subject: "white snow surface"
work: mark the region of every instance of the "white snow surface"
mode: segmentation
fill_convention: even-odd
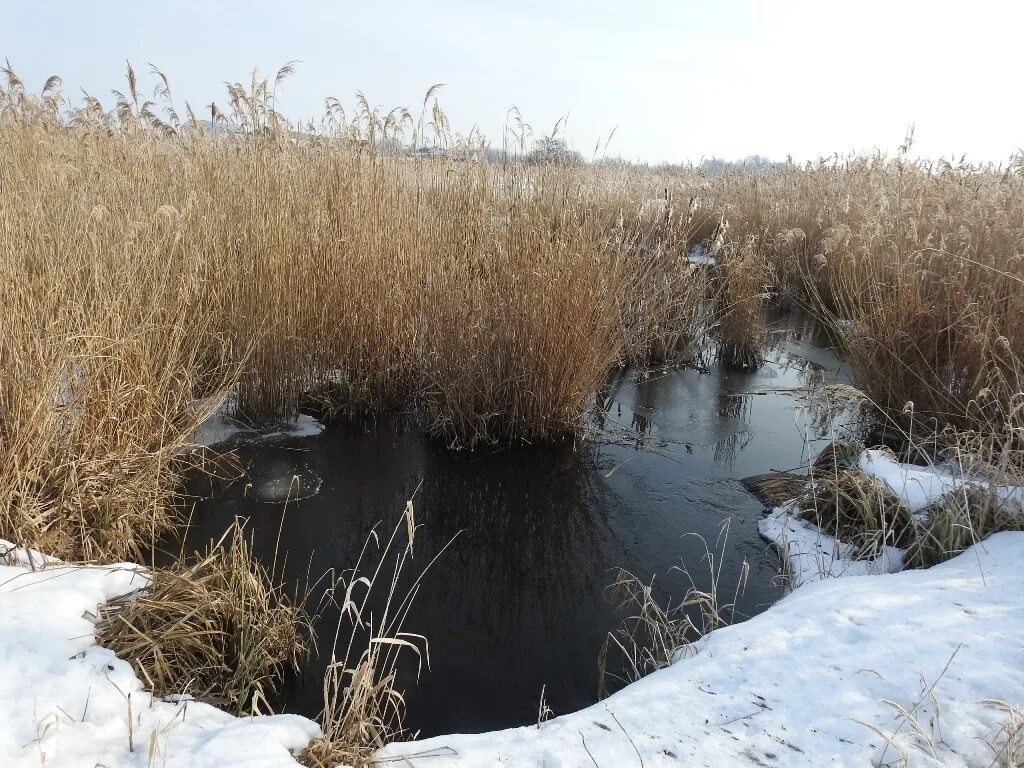
[[[813,524],[796,516],[792,502],[775,509],[758,523],[758,530],[762,537],[776,545],[785,565],[789,585],[793,588],[826,578],[891,573],[899,572],[903,567],[902,550],[887,545],[881,554],[873,558],[857,559],[857,551],[853,546],[839,541],[834,537],[825,533]]]
[[[197,701],[165,702],[148,695],[130,665],[95,643],[93,622],[98,604],[146,585],[146,573],[136,565],[96,566],[62,565],[51,559],[42,567],[43,557],[0,540],[0,713],[0,765],[12,768],[164,767],[169,768],[281,768],[298,765],[291,755],[319,733],[317,725],[307,719],[291,715],[238,718]]]
[[[900,756],[873,728],[886,735],[908,754],[908,766],[989,766],[994,756],[988,743],[1004,723],[1004,715],[983,700],[993,699],[1024,707],[1024,605],[1019,598],[1024,585],[1024,533],[999,533],[957,557],[932,569],[814,581],[787,595],[769,610],[747,621],[710,633],[673,665],[650,675],[591,707],[541,724],[485,734],[447,736],[387,747],[382,757],[409,759],[395,764],[426,768],[529,766],[556,768],[699,766],[730,768],[737,766],[863,766],[900,763]],[[928,739],[904,722],[887,700],[913,711]],[[924,693],[934,683],[934,701]]]
[[[687,257],[687,261],[691,264],[701,266],[715,266],[717,262],[715,256],[711,255],[702,245],[695,245]]]
[[[942,496],[968,486],[992,489],[1007,507],[1021,511],[1024,507],[1024,487],[1005,485],[993,485],[979,478],[971,477],[949,465],[921,466],[900,463],[882,451],[870,449],[862,452],[858,461],[859,468],[868,475],[883,483],[898,496],[902,498],[912,513],[920,514],[930,505],[940,500]]]

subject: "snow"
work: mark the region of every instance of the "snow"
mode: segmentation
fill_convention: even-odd
[[[970,486],[993,490],[1006,506],[1021,511],[1024,507],[1024,487],[1008,485],[996,485],[979,478],[968,476],[957,468],[948,465],[920,466],[900,463],[882,451],[876,450],[864,450],[858,460],[858,466],[866,474],[885,484],[893,493],[902,498],[911,512],[919,515],[929,506],[940,500],[945,494]]]
[[[687,261],[691,264],[701,266],[710,266],[712,267],[716,265],[716,259],[714,255],[709,254],[703,246],[699,245],[695,245],[687,257]]]
[[[858,552],[853,545],[841,542],[796,514],[794,503],[790,502],[773,511],[759,522],[759,534],[778,548],[786,568],[790,586],[794,588],[813,581],[836,576],[863,575],[898,572],[903,566],[903,552],[898,548],[887,546],[875,557],[858,559]],[[923,466],[900,463],[883,451],[870,449],[859,454],[857,465],[860,470],[888,488],[921,520],[926,516],[928,507],[948,494],[972,485],[992,490],[1008,509],[1020,511],[1024,505],[1024,487],[992,484],[979,478],[970,476],[947,465]]]
[[[831,577],[893,573],[900,571],[903,566],[902,551],[887,545],[880,554],[873,558],[857,559],[857,551],[852,545],[842,543],[813,524],[797,517],[792,502],[776,509],[758,523],[759,533],[767,540],[776,545],[785,564],[789,586],[795,588],[811,582]]]
[[[761,520],[760,533],[778,546],[790,569],[792,591],[767,611],[747,621],[714,631],[679,654],[674,664],[628,686],[598,704],[541,724],[488,733],[455,735],[390,745],[377,756],[400,765],[469,768],[507,765],[558,768],[626,766],[846,766],[887,765],[964,767],[991,765],[993,741],[1007,716],[993,701],[1024,708],[1024,604],[1017,597],[1024,589],[1024,532],[1000,532],[951,560],[926,570],[901,571],[901,551],[889,547],[874,560],[856,560],[853,549],[795,516],[792,501]],[[0,677],[0,749],[5,766],[221,768],[273,768],[298,765],[292,756],[320,732],[314,722],[292,715],[239,718],[180,695],[159,701],[146,693],[130,665],[94,643],[93,621],[99,603],[145,586],[147,573],[136,565],[72,566],[0,541],[0,665],[9,673]],[[916,513],[955,488],[982,481],[947,468],[903,466],[880,451],[866,451],[858,466],[900,495]],[[1020,502],[1022,488],[1002,485],[996,489],[1008,504]]]
[[[290,437],[302,438],[319,435],[326,428],[323,424],[311,416],[301,413],[296,419],[283,422],[270,428],[255,429],[245,426],[230,416],[232,405],[231,398],[221,394],[195,402],[194,407],[198,413],[209,411],[209,415],[192,434],[186,442],[193,446],[213,446],[231,440],[241,439],[250,440]]]
[[[320,732],[312,721],[291,715],[238,718],[195,700],[162,701],[147,694],[130,665],[95,644],[93,622],[98,604],[146,585],[147,574],[136,565],[92,566],[65,565],[31,552],[0,541],[0,668],[0,750],[5,768],[35,767],[60,768],[126,767],[207,768],[278,768],[298,765],[291,755]]]
[[[945,495],[961,486],[961,482],[949,468],[937,466],[923,467],[899,463],[880,450],[864,450],[858,460],[858,466],[866,474],[885,484],[891,491],[904,500],[911,512],[918,514]]]
[[[1024,588],[1024,532],[997,534],[965,553],[931,569],[813,581],[792,592],[763,614],[705,636],[684,658],[588,708],[544,723],[486,734],[447,736],[387,747],[381,757],[406,756],[412,766],[478,768],[506,765],[569,768],[636,766],[835,766],[902,765],[899,755],[874,728],[908,753],[908,766],[988,766],[993,756],[989,743],[1006,716],[983,701],[993,699],[1024,707],[1024,605],[1017,597]],[[922,732],[902,721],[889,701],[914,712]]]

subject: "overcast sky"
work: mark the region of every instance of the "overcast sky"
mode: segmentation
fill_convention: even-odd
[[[856,0],[752,0],[635,2],[595,0],[519,0],[499,3],[446,0],[379,2],[177,0],[162,2],[6,1],[0,11],[0,52],[35,90],[53,73],[64,77],[66,94],[77,98],[81,87],[109,103],[111,88],[124,88],[125,59],[144,72],[152,61],[168,74],[177,102],[187,99],[196,107],[223,98],[223,80],[246,80],[253,65],[268,73],[294,58],[301,62],[281,95],[280,108],[292,120],[320,114],[326,95],[350,104],[357,88],[380,106],[417,105],[430,84],[443,82],[442,103],[455,129],[467,132],[476,124],[499,146],[508,109],[515,104],[539,134],[567,114],[570,143],[589,156],[597,139],[619,126],[608,154],[656,162],[719,157],[733,159],[756,153],[779,159],[806,159],[854,150],[896,150],[911,122],[916,124],[916,153],[934,158],[966,153],[969,159],[999,161],[1024,144],[1024,100],[1020,96],[1024,4],[1013,0]]]

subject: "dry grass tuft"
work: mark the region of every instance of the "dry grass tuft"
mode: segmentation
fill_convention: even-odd
[[[778,507],[796,497],[805,487],[807,480],[805,476],[778,472],[744,478],[741,482],[746,488],[763,503],[770,508]]]
[[[425,574],[447,546],[406,586],[402,576],[412,559],[416,526],[413,505],[411,500],[387,539],[378,536],[376,528],[372,530],[354,567],[342,577],[334,590],[341,611],[335,635],[334,647],[324,680],[324,707],[319,720],[324,735],[310,743],[300,758],[303,764],[316,768],[331,768],[336,765],[349,765],[358,768],[372,764],[374,752],[404,735],[405,702],[398,678],[400,666],[415,661],[418,677],[423,665],[429,666],[429,646],[425,637],[405,631],[403,626]],[[339,642],[347,631],[347,640]]]
[[[654,577],[647,583],[625,570],[618,570],[610,590],[619,610],[635,610],[616,631],[610,632],[601,649],[598,660],[599,680],[599,698],[609,695],[609,683],[624,685],[672,664],[689,645],[717,628],[731,623],[735,619],[736,603],[746,584],[748,565],[744,560],[730,604],[720,601],[721,569],[728,537],[729,520],[721,528],[716,552],[712,552],[705,541],[705,557],[710,577],[709,588],[701,591],[685,566],[678,569],[689,579],[690,585],[684,598],[677,604],[659,602],[654,590]],[[609,668],[609,653],[615,656]]]
[[[857,440],[836,440],[831,441],[828,446],[820,452],[811,465],[810,472],[812,478],[819,478],[834,475],[842,470],[853,470],[857,465],[858,459],[865,446]]]
[[[1000,768],[1024,768],[1024,712],[1019,708],[1002,701],[988,700],[982,703],[1003,713],[1006,718],[1006,723],[998,732],[990,743],[994,754],[993,766]]]
[[[266,570],[254,560],[240,523],[236,523],[217,544],[211,545],[208,551],[166,569],[154,569],[149,586],[103,605],[97,627],[98,643],[130,662],[155,695],[187,694],[241,714],[269,708],[268,698],[277,689],[287,668],[296,668],[309,652],[313,634],[300,600],[290,601]]]
[[[823,473],[811,479],[803,493],[797,497],[796,504],[799,515],[815,524],[825,532],[841,540],[855,545],[861,554],[867,556],[879,552],[883,546],[905,547],[913,539],[916,523],[915,518],[899,498],[888,489],[860,471],[853,469],[840,469],[833,473]]]
[[[795,500],[799,513],[828,533],[856,546],[861,556],[873,557],[884,544],[905,549],[904,562],[907,567],[924,568],[951,558],[993,533],[1008,530],[1024,530],[1024,518],[1011,497],[1013,487],[1024,487],[1019,464],[1021,456],[1013,447],[1018,427],[996,440],[996,434],[947,430],[940,435],[929,435],[925,446],[907,436],[908,452],[922,457],[931,454],[935,463],[942,462],[942,470],[965,475],[967,480],[915,515],[887,487],[857,469],[857,458],[863,446],[855,441],[833,441],[812,463],[809,482]],[[935,455],[936,445],[945,443],[945,448]]]
[[[908,550],[905,561],[908,567],[928,567],[951,558],[995,532],[1009,530],[1024,530],[1024,516],[1017,512],[1007,510],[992,488],[966,486],[950,492],[937,502],[924,510],[927,522],[921,526]]]

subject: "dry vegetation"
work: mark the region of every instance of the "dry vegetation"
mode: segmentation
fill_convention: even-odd
[[[707,590],[699,589],[686,563],[673,569],[684,575],[689,583],[686,595],[678,602],[658,600],[653,577],[648,583],[623,570],[617,571],[609,591],[619,610],[634,611],[605,640],[598,657],[599,697],[604,698],[612,690],[672,664],[690,645],[714,630],[732,623],[736,617],[736,604],[746,585],[749,569],[745,559],[737,574],[725,574],[725,578],[736,578],[731,596],[721,590],[729,527],[728,518],[721,527],[714,552],[707,541],[703,541],[705,553],[701,561],[709,576]],[[732,602],[723,601],[728,595]]]
[[[296,668],[310,653],[313,634],[300,599],[290,600],[268,572],[255,562],[241,525],[237,523],[205,553],[182,561],[170,569],[154,569],[149,584],[140,591],[117,598],[101,607],[96,629],[99,643],[132,662],[139,676],[156,695],[188,694],[239,713],[267,711],[272,697],[288,668]]]
[[[376,527],[371,531],[353,568],[342,575],[334,590],[335,601],[340,611],[331,658],[323,683],[322,736],[312,741],[301,756],[303,764],[316,768],[330,768],[336,765],[364,766],[372,763],[374,751],[404,735],[405,698],[398,684],[399,667],[406,657],[415,658],[417,673],[430,663],[428,638],[405,630],[405,621],[426,572],[447,547],[443,548],[410,582],[403,577],[412,562],[416,526],[413,503],[411,499],[387,539],[379,535]]]
[[[873,157],[836,158],[806,167],[784,166],[763,174],[734,172],[708,181],[706,195],[720,207],[729,221],[731,239],[756,250],[776,275],[777,287],[831,322],[841,334],[861,387],[872,402],[893,416],[912,401],[916,416],[938,425],[977,426],[976,400],[987,396],[989,413],[997,406],[1006,411],[1021,388],[1024,345],[1024,191],[1024,156],[1018,155],[1004,168],[913,162],[907,159],[910,138],[895,158]]]
[[[680,360],[712,338],[728,363],[756,366],[764,339],[762,311],[770,297],[799,304],[831,322],[880,421],[906,431],[933,458],[948,450],[974,469],[1013,479],[1024,471],[1024,322],[1024,177],[1020,157],[1004,168],[911,162],[908,143],[895,158],[859,157],[706,178],[695,172],[666,175],[611,164],[487,163],[482,137],[453,134],[431,88],[418,112],[381,112],[362,98],[351,115],[332,99],[321,122],[296,131],[275,112],[275,92],[291,70],[229,87],[226,105],[201,122],[188,105],[179,116],[162,73],[149,101],[132,71],[111,112],[90,96],[77,107],[65,102],[56,77],[34,94],[6,67],[0,96],[0,534],[62,557],[105,561],[138,558],[178,523],[175,500],[189,436],[204,416],[195,403],[232,390],[240,418],[259,420],[292,415],[311,403],[332,415],[358,414],[399,407],[416,411],[430,431],[454,445],[578,437],[583,413],[613,366]],[[251,614],[278,628],[287,618],[267,579],[242,562],[236,545],[157,576],[145,597],[109,608],[101,631],[159,691],[187,687],[193,642],[228,642]],[[326,703],[327,738],[306,755],[313,765],[341,757],[359,761],[395,731],[392,644],[380,642],[373,658],[333,664]],[[835,512],[821,523],[889,544],[906,535],[906,515],[870,490],[833,456],[833,474],[817,483],[804,508]],[[282,631],[272,648],[222,650],[221,658],[247,659],[241,680],[193,683],[243,709],[283,669],[302,634]],[[947,556],[982,531],[1007,525],[983,500],[969,498],[936,514],[948,531],[918,545],[923,563]],[[649,589],[635,583],[628,596],[643,606],[636,627],[672,626],[653,616]],[[714,270],[690,266],[684,257],[698,243],[719,258]],[[236,592],[256,613],[228,610]],[[344,604],[358,623],[361,609],[350,594]],[[527,128],[517,121],[521,149]]]

